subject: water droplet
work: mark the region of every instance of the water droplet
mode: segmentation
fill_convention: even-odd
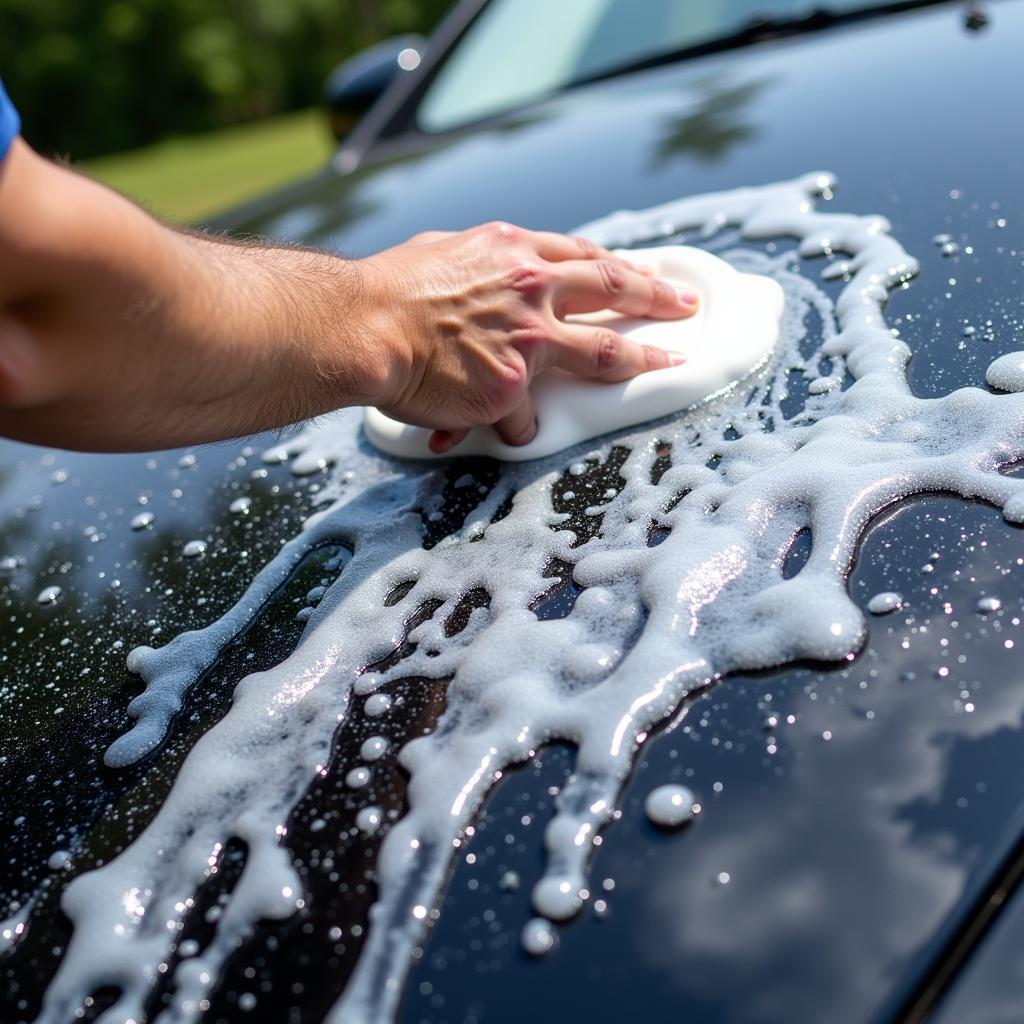
[[[360,751],[360,755],[365,761],[372,762],[377,760],[386,754],[389,748],[389,741],[383,736],[375,735],[366,739],[361,746]]]
[[[59,870],[64,868],[68,865],[72,858],[72,854],[66,850],[57,850],[52,853],[47,862],[47,866],[52,870]]]
[[[192,453],[187,453],[179,458],[177,464],[181,469],[190,468],[196,465],[197,461],[196,455]]]
[[[20,564],[20,560],[15,556],[5,556],[0,559],[0,573],[7,575],[15,572],[18,568]]]
[[[364,707],[364,713],[370,717],[378,717],[386,713],[392,707],[392,700],[391,696],[385,693],[374,693],[366,701]]]
[[[289,457],[287,447],[279,446],[281,447],[272,448],[264,452],[262,456],[262,461],[267,464],[280,464],[286,462]]]
[[[370,805],[363,808],[358,812],[355,819],[357,828],[365,834],[373,834],[380,826],[383,820],[383,814],[380,807]]]
[[[882,615],[890,613],[901,608],[903,603],[902,595],[897,592],[890,591],[876,594],[868,601],[867,606],[868,611],[876,615]]]
[[[521,942],[525,951],[532,956],[541,957],[551,952],[557,945],[557,931],[551,922],[543,918],[533,918],[526,923],[521,934]]]
[[[37,596],[37,602],[41,605],[51,605],[56,604],[61,597],[63,592],[61,587],[56,585],[52,585],[41,590]]]
[[[346,775],[345,781],[347,786],[354,789],[362,788],[368,784],[372,777],[372,773],[370,769],[364,766],[359,766],[350,770]]]
[[[56,470],[51,473],[49,479],[51,484],[55,486],[62,484],[68,480],[69,474],[66,469],[61,468]]]
[[[959,254],[960,248],[956,242],[950,241],[943,244],[940,248],[941,254],[945,257],[950,257]]]
[[[499,879],[498,884],[499,890],[507,892],[515,891],[519,888],[520,882],[520,876],[514,871],[510,870],[503,873]]]
[[[986,596],[979,599],[976,603],[976,610],[980,613],[984,614],[998,611],[1002,606],[1002,602],[998,597],[992,596]]]
[[[238,1006],[240,1010],[248,1012],[255,1008],[257,1001],[256,997],[253,993],[245,992],[238,996]]]
[[[183,556],[187,558],[193,558],[201,555],[205,553],[207,549],[207,542],[203,540],[192,540],[185,544],[182,550]]]
[[[236,514],[246,514],[250,511],[252,504],[252,499],[244,496],[234,499],[229,505],[229,512]]]
[[[140,531],[149,528],[155,521],[155,517],[153,513],[148,511],[139,513],[130,520],[130,528],[135,531]]]
[[[693,807],[696,801],[693,791],[683,786],[670,784],[657,787],[648,794],[644,806],[647,817],[653,824],[667,828],[678,827],[692,820],[694,815]]]

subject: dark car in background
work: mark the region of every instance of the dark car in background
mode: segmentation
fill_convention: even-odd
[[[1024,1015],[1024,895],[1015,891],[1024,865],[1024,692],[1015,641],[1024,612],[1022,535],[984,503],[925,494],[882,515],[869,528],[848,586],[859,605],[880,591],[899,590],[915,610],[899,624],[878,617],[858,658],[836,666],[806,663],[731,678],[696,698],[685,725],[646,745],[590,873],[600,911],[587,910],[542,963],[527,958],[517,944],[529,898],[481,867],[500,861],[503,877],[536,878],[542,858],[540,795],[572,773],[572,751],[558,745],[496,789],[477,824],[476,857],[456,861],[440,916],[406,984],[401,1021],[684,1020],[706,1022],[1002,1022]],[[334,117],[340,147],[324,172],[218,219],[216,227],[365,256],[427,229],[459,229],[495,219],[561,232],[612,212],[824,170],[836,173],[841,209],[882,215],[922,268],[917,281],[891,298],[889,317],[913,352],[909,378],[916,395],[937,396],[980,381],[994,356],[1024,347],[1024,155],[1018,106],[1024,91],[1024,0],[904,3],[632,0],[470,0],[457,5],[428,45],[403,38],[335,79],[335,107],[359,111],[393,78],[362,119]],[[72,870],[58,853],[87,846],[99,860],[125,847],[152,818],[195,739],[229,708],[232,687],[246,673],[278,663],[299,639],[295,613],[331,553],[303,566],[256,625],[228,648],[157,756],[130,770],[104,768],[102,752],[124,729],[137,683],[123,665],[126,650],[204,625],[225,610],[312,508],[322,476],[298,477],[257,457],[273,437],[191,451],[118,456],[44,452],[5,441],[0,449],[0,515],[4,525],[0,633],[0,835],[6,837],[2,917],[31,909],[28,926],[8,937],[0,1021],[31,1021],[70,936],[56,901]],[[292,850],[314,897],[292,920],[268,923],[234,955],[203,1020],[254,1020],[236,992],[260,985],[260,1020],[322,1021],[353,969],[373,899],[374,842],[352,842],[335,860],[336,871],[366,880],[347,888],[320,878],[306,821],[297,820]],[[643,817],[643,795],[668,778],[699,791],[705,813],[685,832],[659,832]],[[978,580],[987,581],[1002,607],[976,611]],[[344,785],[328,778],[319,799],[344,808]],[[180,551],[193,538],[208,543],[201,570]],[[322,936],[337,922],[353,937],[339,953]],[[390,765],[393,807],[402,808],[404,775]],[[245,859],[243,847],[225,851],[225,872]],[[243,495],[252,508],[244,518],[228,510]],[[163,995],[157,983],[148,1011],[157,1016]],[[410,709],[429,723],[440,707]]]

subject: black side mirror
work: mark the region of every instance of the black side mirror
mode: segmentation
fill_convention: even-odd
[[[418,35],[405,35],[386,40],[360,52],[336,67],[327,78],[324,89],[331,129],[337,140],[343,139],[360,119],[398,76],[419,67],[426,41]]]

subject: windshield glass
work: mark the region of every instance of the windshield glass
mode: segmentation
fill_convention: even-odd
[[[826,6],[799,0],[542,0],[491,0],[449,55],[421,101],[417,114],[418,127],[427,132],[440,132],[526,104],[575,82],[642,60],[708,42],[737,31],[756,18],[785,19],[802,17],[817,9],[837,13],[873,6],[860,0],[835,0]]]

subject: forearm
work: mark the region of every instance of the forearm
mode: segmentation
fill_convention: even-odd
[[[0,432],[25,440],[68,447],[115,450],[157,448],[240,435],[296,421],[344,405],[372,400],[389,358],[360,326],[361,277],[357,264],[310,251],[229,243],[174,231],[108,189],[42,160],[20,143],[0,176],[0,261]]]
[[[531,388],[535,376],[554,368],[607,382],[682,363],[681,354],[636,344],[602,323],[581,323],[576,316],[610,309],[627,317],[682,318],[695,313],[697,297],[642,272],[625,259],[580,238],[530,231],[498,222],[457,233],[427,233],[364,260],[350,261],[306,250],[232,243],[172,230],[108,189],[46,161],[18,140],[0,165],[0,433],[35,443],[96,450],[136,450],[199,443],[276,427],[346,405],[373,404],[404,421],[433,428],[435,451],[447,451],[474,426],[492,423],[508,444],[527,444],[537,426]]]

